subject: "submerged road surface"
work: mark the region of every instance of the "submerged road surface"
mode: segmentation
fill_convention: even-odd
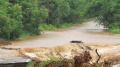
[[[68,43],[72,40],[78,40],[82,41],[86,43],[106,44],[120,44],[120,36],[118,33],[117,35],[111,34],[104,32],[104,27],[100,25],[96,22],[95,21],[92,21],[84,23],[81,25],[79,25],[76,27],[71,28],[67,30],[61,31],[50,32],[46,32],[41,36],[37,36],[37,37],[26,40],[13,42],[13,45],[8,46],[6,47],[17,48],[29,48],[33,47],[31,48],[40,47],[51,47],[61,45],[67,44]]]

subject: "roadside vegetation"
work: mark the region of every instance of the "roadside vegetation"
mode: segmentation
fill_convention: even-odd
[[[108,28],[108,31],[115,33],[120,33],[120,1],[118,0],[90,0],[92,1],[84,0],[0,0],[0,38],[11,40],[17,39],[23,37],[35,35],[39,35],[42,30],[55,30],[58,28],[66,28],[72,26],[72,24],[79,23],[84,20],[87,19],[94,18],[96,17],[100,22],[102,24],[107,28]]]
[[[65,29],[69,28],[74,25],[76,24],[71,23],[67,24],[69,23],[56,24],[57,25],[49,24],[42,23],[39,27],[40,30],[43,31],[55,31],[61,29]]]

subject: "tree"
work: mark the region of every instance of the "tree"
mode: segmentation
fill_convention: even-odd
[[[46,9],[46,13],[44,12],[45,10],[40,8],[39,7],[39,1],[37,0],[32,1],[34,0],[23,0],[25,1],[21,1],[20,3],[22,7],[22,11],[23,15],[22,13],[23,17],[22,21],[24,26],[24,31],[25,31],[31,34],[32,35],[34,35],[35,33],[35,35],[40,33],[39,27],[42,20],[44,20],[47,16],[46,17],[47,11]]]
[[[99,18],[102,24],[106,27],[110,29],[111,28],[114,26],[120,26],[120,22],[119,24],[120,20],[119,21],[120,17],[120,4],[119,6],[120,2],[119,0],[116,0],[112,1],[114,0],[110,0],[108,1],[103,1],[104,4],[103,5],[104,9],[103,7],[103,11],[101,11],[101,16],[99,16]]]
[[[14,5],[8,2],[10,1],[6,0],[2,2],[2,1],[0,2],[3,4],[0,5],[2,9],[1,11],[0,9],[0,29],[1,27],[0,32],[1,37],[8,39],[13,39],[18,38],[22,30],[22,27],[21,16],[22,18],[21,13],[21,6],[20,6],[17,4]]]
[[[68,4],[67,0],[41,0],[41,3],[40,4],[46,8],[47,8],[49,12],[48,13],[48,18],[46,19],[46,23],[51,24],[58,24],[62,22],[62,18],[68,15],[70,10],[69,3]]]

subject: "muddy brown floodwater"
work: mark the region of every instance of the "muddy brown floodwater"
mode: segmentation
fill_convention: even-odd
[[[75,27],[73,27],[67,30],[61,31],[47,32],[43,32],[45,33],[41,36],[36,36],[38,37],[27,39],[29,40],[17,41],[13,42],[13,45],[8,46],[6,47],[19,48],[29,48],[33,47],[31,48],[42,47],[50,47],[57,46],[63,44],[69,43],[72,40],[79,40],[84,42],[85,43],[89,43],[104,44],[120,44],[120,36],[118,33],[117,35],[113,34],[111,34],[103,31],[105,30],[103,26],[98,24],[97,22],[93,21],[88,21],[90,22],[83,23],[83,24],[79,26],[79,25]]]

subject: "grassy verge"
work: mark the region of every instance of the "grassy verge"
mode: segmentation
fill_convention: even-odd
[[[120,34],[120,27],[118,26],[113,26],[113,27],[109,29],[109,31],[115,34]]]
[[[57,29],[55,25],[50,24],[46,24],[44,23],[40,25],[39,29],[43,31],[47,31],[46,30],[48,31],[55,30]]]
[[[40,62],[32,61],[27,64],[27,67],[46,67],[46,65],[51,64],[61,64],[62,63],[62,59],[61,61],[60,59],[53,57],[52,56],[50,60]]]
[[[21,36],[16,40],[22,40],[26,39],[31,35],[28,33],[25,33],[21,34]]]
[[[39,29],[43,31],[55,31],[59,29],[66,29],[71,27],[75,24],[71,23],[67,23],[57,24],[52,25],[54,24],[46,24],[44,23],[40,25]]]

